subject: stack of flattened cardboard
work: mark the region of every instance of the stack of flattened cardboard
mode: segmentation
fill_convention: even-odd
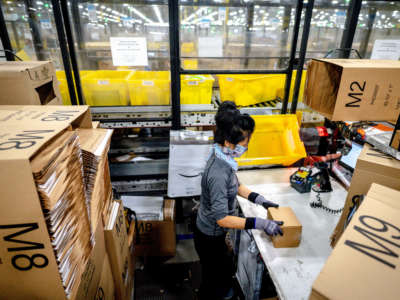
[[[88,258],[92,250],[90,225],[84,185],[81,151],[79,147],[79,140],[74,128],[92,128],[90,112],[87,107],[25,106],[0,106],[0,188],[2,195],[0,203],[0,292],[0,298],[9,299],[75,299],[79,287],[83,281],[82,276]]]
[[[111,198],[112,189],[109,176],[107,155],[110,143],[112,132],[112,130],[102,129],[78,129],[76,131],[79,137],[79,141],[82,152],[84,176],[84,180],[86,189],[86,196],[90,210],[91,221],[97,222],[102,213],[105,206],[109,206],[112,196]],[[96,228],[97,223],[91,225]]]
[[[72,131],[64,131],[55,138],[31,159],[31,165],[39,196],[49,232],[52,245],[56,255],[58,266],[67,296],[71,294],[72,287],[76,284],[77,269],[81,268],[86,262],[92,248],[90,224],[88,214],[88,207],[86,201],[82,174],[81,153],[76,133]]]

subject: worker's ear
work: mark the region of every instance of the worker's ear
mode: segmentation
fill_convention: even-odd
[[[233,150],[234,148],[235,150],[235,145],[231,143],[226,140],[225,139],[224,146]]]

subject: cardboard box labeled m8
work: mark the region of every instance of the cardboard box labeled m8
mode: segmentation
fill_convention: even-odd
[[[22,62],[0,62],[0,90],[2,91],[0,94],[0,104],[5,105],[62,105],[61,95],[53,63],[49,61],[26,61]]]
[[[54,122],[40,120],[29,122],[11,117],[1,122],[0,131],[0,188],[2,192],[0,204],[0,278],[0,294],[3,299],[74,299],[77,293],[83,271],[92,249],[90,228],[85,201],[82,174],[82,167],[79,159],[78,140],[75,132],[71,130],[71,124],[84,124],[87,107],[82,107],[75,111],[70,117]],[[72,270],[68,273],[60,262],[64,261]],[[69,239],[65,231],[74,233],[74,239]],[[39,106],[42,113],[47,111],[48,106]],[[55,232],[59,234],[57,239],[53,239]],[[66,282],[71,283],[67,287]]]
[[[293,211],[290,207],[281,207],[277,208],[268,208],[268,219],[276,221],[283,221],[284,223],[281,227],[283,232],[283,236],[278,235],[271,238],[275,248],[281,248],[298,247],[301,240],[302,226]]]
[[[373,182],[398,190],[400,190],[400,161],[397,160],[374,150],[370,145],[365,144],[361,153],[358,158],[355,170],[353,175],[343,211],[338,223],[331,237],[331,245],[334,246],[340,237],[354,212],[360,204],[362,197],[366,195],[370,187]]]
[[[345,59],[313,59],[310,63],[307,70],[307,78],[305,94],[305,104],[323,115],[333,121],[358,121],[362,120],[385,121],[389,121],[396,120],[400,112],[400,61]]]
[[[175,217],[175,201],[167,198],[164,202],[163,212],[164,216],[164,221],[146,221],[144,220],[138,221],[138,225],[139,243],[135,244],[134,256],[174,256],[176,253],[176,240]]]
[[[400,291],[399,279],[400,275],[400,244],[398,239],[400,232],[400,192],[377,184],[373,183],[366,197],[339,241],[313,285],[310,300],[331,300],[354,299],[373,300],[377,299],[394,300],[399,299]]]

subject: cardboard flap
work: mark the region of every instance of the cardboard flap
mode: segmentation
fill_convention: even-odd
[[[400,177],[400,161],[393,158],[388,157],[377,151],[371,146],[367,144],[365,144],[362,151],[357,160],[356,168],[365,168],[372,169],[377,172],[384,174],[386,173],[389,176],[398,174]]]
[[[108,150],[108,146],[110,142],[110,138],[113,131],[108,129],[77,129],[77,133],[79,137],[81,148],[82,150],[90,152],[97,156],[103,156],[104,152]]]
[[[0,124],[21,124],[21,122],[29,122],[29,124],[36,123],[41,123],[45,126],[53,126],[53,124],[59,124],[66,123],[73,126],[75,128],[92,128],[91,114],[90,113],[89,106],[61,106],[53,105],[49,106],[31,105],[0,105]]]
[[[55,124],[49,128],[43,124],[35,124],[21,123],[19,126],[9,125],[0,126],[0,160],[21,159],[28,159],[38,151],[54,137],[64,130],[69,127],[69,124]]]
[[[374,183],[372,183],[369,191],[368,192],[367,197],[375,200],[385,204],[393,208],[393,209],[400,210],[400,191],[396,191],[390,188]]]
[[[387,60],[381,60],[361,59],[312,59],[318,61],[325,62],[346,68],[358,68],[356,69],[365,68],[377,68],[381,69],[382,68],[395,69],[400,67],[400,63],[399,61]]]

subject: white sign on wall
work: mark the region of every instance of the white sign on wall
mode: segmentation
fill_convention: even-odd
[[[142,37],[111,37],[110,39],[112,58],[114,66],[148,66],[147,43],[146,38]]]
[[[223,41],[222,37],[199,37],[198,40],[199,57],[222,57],[223,55]]]
[[[373,50],[371,55],[371,59],[378,59],[395,60],[399,60],[400,56],[400,40],[375,40]]]

